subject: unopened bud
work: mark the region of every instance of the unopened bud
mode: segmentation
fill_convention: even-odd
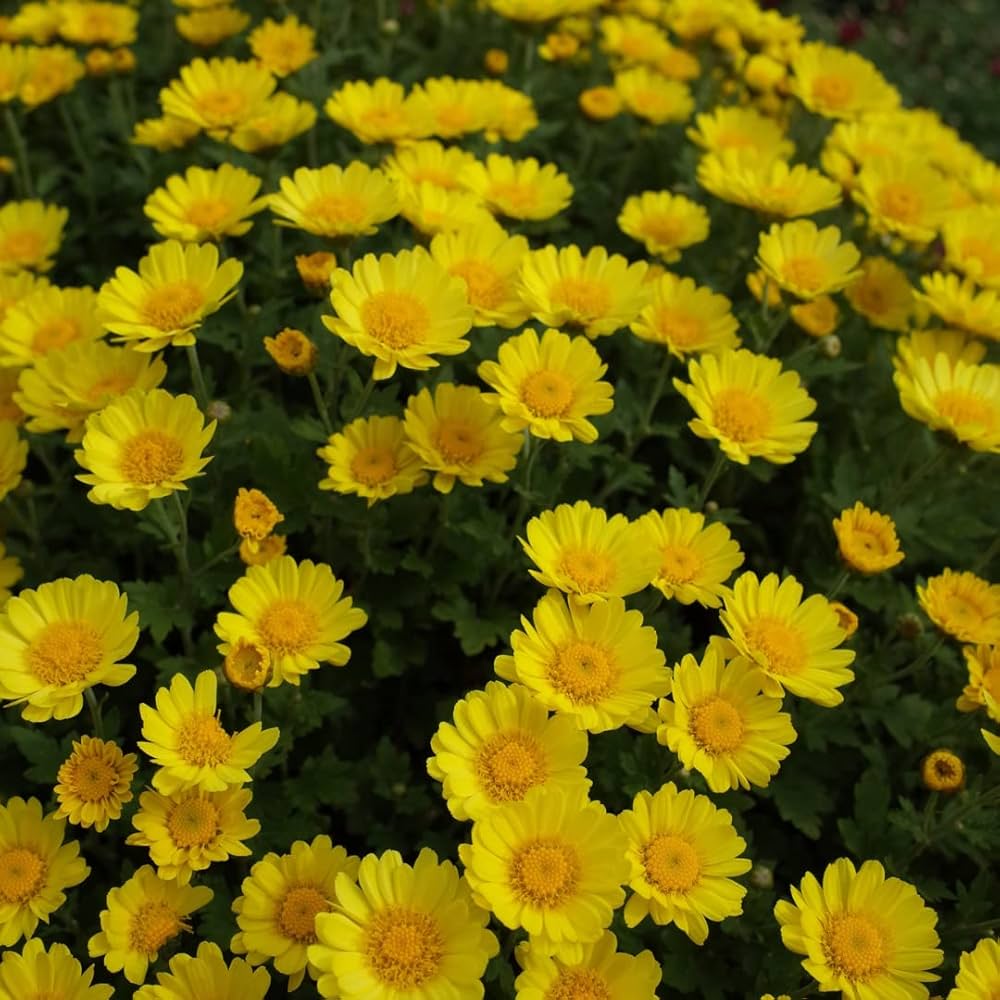
[[[232,408],[225,400],[212,400],[208,405],[206,409],[206,414],[209,418],[217,421],[223,423],[229,420],[232,415]]]
[[[920,618],[913,612],[901,614],[897,619],[896,624],[896,630],[900,637],[910,640],[915,639],[922,634],[924,627]]]
[[[400,22],[394,18],[386,18],[382,23],[381,30],[384,35],[391,36],[399,35],[400,29]]]
[[[835,334],[831,334],[822,337],[819,343],[820,352],[827,358],[832,359],[839,357],[842,350],[842,343],[839,337]]]
[[[704,505],[704,511],[708,514],[716,514],[720,508],[718,503],[714,500],[708,500]]]
[[[774,882],[773,870],[765,865],[758,863],[752,868],[750,878],[751,883],[757,888],[762,889],[769,889],[773,888]]]
[[[921,775],[924,785],[928,790],[946,794],[952,794],[964,788],[965,778],[965,770],[963,762],[957,755],[946,749],[939,749],[927,755],[924,759],[921,766]]]

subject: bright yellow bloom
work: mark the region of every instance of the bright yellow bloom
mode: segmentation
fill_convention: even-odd
[[[876,115],[853,121],[843,121],[836,123],[824,142],[820,154],[820,164],[823,170],[849,192],[855,187],[858,173],[863,166],[879,160],[895,156],[923,157],[920,146],[901,130],[895,115]]]
[[[623,108],[621,97],[613,87],[605,86],[596,86],[584,90],[579,94],[578,103],[580,108],[586,116],[596,121],[605,121],[617,116]]]
[[[59,805],[54,816],[85,828],[93,827],[98,833],[106,830],[110,822],[120,818],[123,804],[132,800],[131,786],[137,767],[136,754],[123,754],[117,744],[83,735],[79,740],[74,740],[72,752],[60,766],[54,791]]]
[[[870,226],[877,232],[895,235],[918,245],[926,244],[935,237],[950,209],[950,194],[942,176],[936,169],[915,158],[890,157],[872,161],[861,169],[851,196],[867,213]]]
[[[238,553],[239,557],[244,564],[250,566],[262,566],[284,555],[286,551],[286,539],[283,535],[272,534],[259,543],[255,551],[251,551],[249,539],[241,542]]]
[[[985,729],[981,729],[980,732],[987,745],[994,754],[1000,755],[1000,734],[991,733]]]
[[[961,790],[965,783],[965,767],[961,759],[957,755],[946,749],[939,749],[927,754],[921,763],[921,781],[928,790],[948,795]]]
[[[159,972],[157,976],[158,986],[143,986],[134,993],[134,1000],[206,1000],[210,997],[231,998],[242,1000],[265,1000],[270,984],[270,975],[263,969],[254,970],[250,964],[239,958],[227,964],[221,949],[215,943],[203,942],[199,944],[196,958],[186,954],[174,955],[169,962],[169,973]]]
[[[835,300],[831,296],[823,295],[809,301],[790,306],[789,314],[794,323],[809,335],[816,338],[822,338],[828,336],[837,328],[840,318],[840,312]]]
[[[248,117],[241,121],[229,135],[227,140],[230,145],[245,152],[254,153],[271,150],[283,145],[299,135],[309,131],[315,124],[318,115],[315,107],[310,101],[300,100],[285,92],[279,92],[255,107]]]
[[[111,1000],[113,987],[101,984],[92,985],[94,966],[89,966],[85,971],[66,945],[52,942],[47,950],[41,939],[33,938],[25,943],[20,955],[12,950],[4,952],[0,970],[0,1000],[25,1000],[29,997],[43,998],[50,989],[54,990],[47,995],[66,1000]]]
[[[412,121],[419,122],[420,133],[444,139],[455,139],[485,129],[488,122],[489,108],[487,100],[487,83],[479,80],[454,79],[451,75],[426,79],[412,88],[408,102],[410,106],[409,114]]]
[[[324,111],[337,124],[350,131],[363,143],[370,144],[420,138],[426,132],[415,119],[413,101],[406,96],[403,86],[382,76],[371,83],[364,81],[349,81],[334,92],[324,105]]]
[[[400,213],[413,227],[426,236],[469,230],[481,231],[491,227],[495,220],[478,196],[468,191],[448,189],[427,181],[416,184],[407,182],[398,185],[398,194],[400,202]]]
[[[961,279],[956,275],[936,272],[921,278],[922,293],[917,293],[919,299],[948,326],[959,328],[969,333],[1000,342],[1000,290],[980,290],[970,279]]]
[[[465,167],[460,181],[481,199],[494,214],[521,220],[544,220],[552,217],[569,206],[573,193],[573,187],[567,176],[552,163],[540,164],[534,157],[515,161],[511,157],[490,154],[484,164],[476,160]]]
[[[337,266],[337,258],[332,252],[318,251],[310,254],[296,255],[295,259],[296,269],[306,288],[313,294],[322,297],[329,293],[332,275]]]
[[[589,11],[599,5],[600,0],[488,0],[488,4],[491,9],[502,16],[515,21],[532,22],[541,22]]]
[[[614,79],[614,87],[621,100],[625,110],[653,125],[687,121],[694,108],[694,100],[689,87],[685,83],[671,79],[645,66],[639,66],[616,73]]]
[[[616,58],[615,64],[630,65],[643,63],[655,66],[670,49],[670,43],[664,31],[654,24],[639,17],[628,15],[622,17],[614,16],[602,17],[599,24],[601,35],[600,49]]]
[[[295,376],[306,376],[315,370],[318,362],[318,348],[300,329],[284,328],[274,337],[264,337],[263,342],[266,351],[283,373]]]
[[[0,611],[10,598],[12,593],[11,588],[23,578],[25,573],[18,557],[9,555],[4,544],[0,541]]]
[[[263,730],[259,721],[234,734],[229,733],[221,726],[217,705],[217,678],[213,670],[199,672],[194,687],[182,673],[174,674],[168,688],[161,687],[156,691],[155,708],[140,703],[143,740],[137,745],[158,767],[152,782],[154,789],[167,796],[191,789],[218,792],[232,786],[239,786],[251,781],[248,771],[277,742],[279,731],[275,728]]]
[[[22,82],[31,67],[37,51],[30,46],[8,44],[8,36],[0,30],[0,92],[0,103],[7,104],[17,99]],[[0,24],[8,23],[6,19]]]
[[[58,32],[61,38],[73,44],[89,46],[101,45],[112,46],[123,46],[136,42],[138,15],[136,10],[118,3],[104,2],[78,2],[71,0],[71,2],[63,2],[58,5],[59,23]]]
[[[501,141],[518,142],[529,132],[538,126],[539,120],[534,103],[528,95],[496,80],[477,81],[480,92],[479,99],[483,102],[486,112],[486,117],[484,134],[487,142],[494,143]]]
[[[1000,585],[993,584],[969,571],[955,571],[947,567],[942,574],[928,578],[924,586],[917,586],[917,595],[921,608],[936,626],[949,635],[965,643],[1000,645]]]
[[[858,616],[846,605],[838,601],[830,601],[831,606],[838,618],[839,623],[845,634],[845,638],[849,638],[857,631],[859,624]]]
[[[225,656],[222,669],[226,680],[239,691],[254,693],[261,692],[271,677],[271,658],[267,650],[251,640],[237,639]],[[245,539],[241,544],[241,549],[249,542]]]
[[[34,292],[50,287],[48,279],[28,271],[20,270],[6,274],[0,266],[0,327],[9,310]]]
[[[372,377],[378,380],[390,378],[398,366],[423,371],[439,365],[435,355],[458,355],[470,346],[464,338],[472,326],[473,311],[466,298],[464,284],[437,264],[426,251],[419,247],[394,254],[368,254],[354,264],[352,271],[339,269],[335,272],[330,300],[336,316],[322,315],[323,324],[331,332],[375,360]]]
[[[855,311],[861,315],[877,328],[898,331],[907,331],[916,302],[913,289],[904,271],[888,258],[879,256],[863,258],[858,276],[844,290],[845,296]]]
[[[946,262],[949,266],[962,272],[981,286],[993,289],[1000,289],[1000,206],[989,209],[978,207],[946,215],[942,228]]]
[[[90,287],[74,288],[60,288],[50,286],[37,288],[9,309],[0,326],[0,365],[23,368],[52,353],[73,344],[91,343],[103,336],[104,331],[97,313],[97,296]]]
[[[764,161],[770,161],[776,158],[787,159],[795,153],[794,144],[786,138],[785,133],[779,122],[751,108],[736,106],[719,106],[709,112],[696,115],[695,125],[687,129],[686,134],[691,141],[708,152],[721,154],[729,149],[755,153]]]
[[[873,113],[894,111],[900,103],[900,96],[897,90],[889,84],[873,64],[854,52],[816,42],[800,46],[791,63],[793,76],[791,87],[793,92],[809,110],[828,118],[851,120]]]
[[[187,41],[204,48],[211,48],[243,31],[250,23],[250,16],[238,8],[226,4],[175,16],[174,23],[178,34]]]
[[[925,905],[913,886],[896,878],[886,878],[882,865],[876,861],[865,861],[858,870],[849,859],[840,859],[827,866],[821,883],[809,872],[798,887],[791,887],[792,901],[780,900],[773,909],[786,949],[805,956],[801,965],[819,984],[820,991],[838,991],[857,1000],[884,1000],[889,996],[903,1000],[922,1000],[929,993],[922,984],[936,981],[939,977],[927,971],[941,964],[943,953],[937,948],[936,913]]]
[[[901,550],[894,523],[891,517],[870,509],[858,500],[853,507],[843,510],[833,522],[833,529],[837,539],[840,556],[851,569],[862,574],[877,574],[890,569],[904,560],[904,554]]]
[[[547,61],[568,61],[578,54],[580,47],[580,41],[575,35],[564,32],[552,32],[546,36],[544,43],[538,46],[538,54]]]
[[[484,55],[483,64],[486,71],[492,75],[497,76],[501,76],[507,72],[509,65],[509,56],[505,50],[496,48],[490,48]]]
[[[234,502],[233,515],[234,528],[241,538],[259,542],[269,535],[280,522],[284,521],[284,517],[272,501],[261,490],[253,489],[239,488]]]
[[[463,189],[462,178],[463,171],[470,165],[478,162],[472,154],[456,146],[446,146],[435,140],[423,140],[399,146],[385,161],[382,167],[385,174],[396,183],[402,185],[417,185],[427,182],[448,190],[458,191]]]
[[[682,195],[676,195],[666,191],[647,191],[627,198],[617,220],[619,228],[627,235],[643,243],[648,253],[658,256],[667,263],[680,259],[682,249],[705,241],[709,234],[709,217],[704,207]]]
[[[149,118],[136,123],[131,141],[135,145],[146,146],[161,152],[182,148],[202,131],[199,125],[187,119],[173,116],[162,116],[158,118]]]
[[[25,269],[37,271],[48,271],[54,264],[53,258],[61,245],[64,228],[69,216],[67,209],[36,200],[7,202],[0,209],[0,274],[12,273]]]
[[[20,439],[16,423],[4,419],[0,424],[0,501],[21,484],[23,471],[27,463],[28,451],[28,442]]]
[[[652,702],[670,692],[671,674],[658,647],[655,629],[644,625],[640,612],[626,609],[620,597],[589,606],[566,600],[557,592],[551,591],[537,604],[531,621],[522,616],[522,630],[511,634],[512,655],[497,656],[494,667],[499,676],[526,686],[544,707],[572,718],[578,728],[597,733],[628,725],[639,725],[648,719]]]
[[[21,81],[19,93],[20,100],[27,108],[31,109],[55,99],[61,95],[72,91],[78,81],[86,75],[85,64],[78,57],[73,49],[55,45],[51,45],[37,49],[30,60],[25,76]]]
[[[961,953],[959,960],[959,969],[955,982],[955,987],[948,995],[948,1000],[987,1000],[1000,991],[1000,941],[986,937],[979,941],[972,951]]]
[[[975,646],[968,646],[963,649],[968,675],[968,682],[956,703],[958,710],[964,712],[972,712],[984,708],[991,719],[1000,723],[1000,645],[979,644]]]
[[[268,17],[250,33],[248,40],[251,52],[264,67],[280,78],[289,76],[316,58],[318,54],[315,48],[315,30],[307,24],[300,22],[296,16],[290,15],[279,23]]]
[[[841,242],[841,231],[834,225],[821,230],[810,220],[797,220],[792,222],[772,225],[766,234],[760,235],[756,260],[770,279],[782,289],[788,291],[802,299],[810,299],[845,288],[858,277],[857,266],[861,256],[853,242]]]

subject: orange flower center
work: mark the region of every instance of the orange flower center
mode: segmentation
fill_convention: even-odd
[[[564,417],[573,403],[575,394],[573,382],[562,372],[550,370],[541,370],[526,376],[520,387],[520,399],[534,416],[545,418]]]
[[[445,944],[440,925],[436,917],[429,913],[403,906],[389,906],[374,912],[366,929],[364,946],[365,958],[370,971],[382,986],[403,993],[419,989],[436,978],[444,961]]]
[[[612,302],[611,290],[605,283],[588,278],[570,276],[560,280],[551,288],[550,297],[554,305],[564,307],[573,314],[569,321],[584,324],[605,316],[609,310]]]
[[[0,854],[0,901],[6,904],[23,904],[34,898],[43,888],[48,870],[45,860],[33,850],[27,848],[15,847]]]
[[[557,651],[547,670],[547,677],[553,688],[575,703],[586,705],[598,704],[616,690],[620,669],[613,655],[607,647],[580,638],[564,643]]]
[[[878,193],[878,205],[882,214],[890,218],[906,223],[912,223],[920,220],[924,209],[923,199],[919,190],[911,184],[897,181],[884,185]]]
[[[73,796],[85,803],[101,802],[108,798],[116,788],[121,776],[118,770],[104,759],[91,757],[83,758],[71,758],[69,773],[65,775],[60,774],[60,781],[69,787]]]
[[[122,476],[127,482],[144,485],[150,485],[171,482],[184,465],[184,446],[177,437],[156,429],[144,429],[125,442],[122,449],[119,465]]]
[[[430,331],[431,316],[426,306],[415,294],[404,291],[385,290],[373,294],[363,304],[361,310],[361,321],[366,333],[375,340],[393,350],[401,350],[425,341]]]
[[[483,453],[485,445],[482,435],[477,427],[469,422],[458,419],[444,419],[439,424],[434,436],[434,442],[437,449],[447,463],[460,465],[474,462]]]
[[[131,920],[129,938],[129,949],[148,956],[153,956],[170,940],[186,928],[178,914],[168,903],[161,901],[149,901],[141,905]]]
[[[350,470],[354,479],[366,486],[373,487],[384,485],[392,479],[398,471],[393,451],[389,448],[374,446],[360,448],[350,463]]]
[[[205,294],[199,286],[189,280],[181,280],[168,283],[150,290],[140,310],[144,322],[162,332],[173,332],[188,329],[196,322],[206,301]]]
[[[813,97],[822,105],[833,110],[840,110],[845,108],[852,100],[854,96],[854,85],[850,78],[841,74],[831,73],[817,76],[814,80],[812,86]]]
[[[661,564],[659,575],[669,583],[676,586],[690,583],[701,571],[703,567],[703,561],[699,555],[687,545],[675,543],[664,546],[661,556]]]
[[[300,653],[315,642],[319,633],[319,623],[315,611],[307,603],[296,599],[280,598],[273,601],[260,617],[255,626],[262,645],[280,656]]]
[[[43,256],[43,236],[35,230],[20,230],[7,233],[0,242],[0,260],[19,263],[31,264],[36,262]]]
[[[678,246],[685,235],[685,226],[682,220],[672,215],[663,213],[646,216],[642,221],[641,226],[642,236],[656,244],[666,247],[673,247]]]
[[[605,979],[599,971],[587,968],[563,968],[544,996],[544,1000],[612,1000],[613,995]]]
[[[744,743],[745,729],[743,718],[738,710],[732,703],[717,694],[689,709],[689,733],[699,747],[713,756],[732,753],[740,748]]]
[[[478,310],[496,310],[507,298],[507,284],[489,262],[471,258],[453,264],[449,269],[450,273],[461,278],[466,284],[468,300]]]
[[[356,194],[346,193],[325,193],[311,200],[305,207],[304,215],[311,220],[317,220],[333,231],[352,231],[366,227],[370,215],[368,203]]]
[[[197,767],[214,767],[226,762],[230,755],[232,737],[225,731],[217,717],[213,715],[189,717],[179,728],[177,739],[177,752],[186,764]]]
[[[752,652],[764,660],[766,668],[772,672],[782,675],[793,675],[799,673],[805,666],[808,653],[806,645],[800,634],[785,622],[773,617],[763,616],[748,623],[744,628],[745,639]]]
[[[185,849],[206,847],[214,841],[220,830],[219,824],[220,814],[218,809],[209,799],[195,795],[174,804],[169,810],[166,819],[166,827],[175,846]]]
[[[997,410],[989,401],[962,389],[950,389],[939,393],[935,399],[935,407],[941,415],[957,428],[975,425],[990,431],[994,429],[997,423]]]
[[[854,983],[865,983],[886,970],[891,949],[891,939],[887,929],[880,921],[867,914],[855,913],[844,913],[828,916],[823,932],[822,945],[828,964],[840,975]]]
[[[194,102],[198,110],[211,127],[227,126],[236,124],[243,115],[248,103],[246,95],[239,89],[220,89],[206,92],[198,96]]]
[[[1000,273],[1000,251],[994,244],[979,236],[966,236],[961,241],[960,247],[961,251],[960,256],[966,264],[971,260],[978,262],[977,274],[988,276],[994,276]]]
[[[487,193],[487,200],[497,204],[504,213],[516,217],[522,216],[535,210],[538,205],[539,197],[539,191],[536,185],[514,182],[494,182],[490,187]]]
[[[233,212],[233,204],[227,199],[215,196],[195,200],[187,208],[185,215],[186,221],[201,229],[212,232],[225,223]]]
[[[767,436],[772,424],[772,408],[767,399],[760,395],[737,387],[733,387],[720,390],[713,400],[713,420],[721,436],[740,443],[756,442]]]
[[[661,307],[654,312],[654,328],[663,341],[677,348],[689,350],[696,349],[704,341],[705,325],[702,319],[692,314],[669,307]]]
[[[38,326],[33,335],[31,348],[34,355],[43,355],[63,347],[79,338],[82,331],[78,321],[68,316],[57,316],[49,319]]]
[[[483,745],[476,757],[475,768],[479,784],[492,803],[520,801],[530,788],[543,784],[548,775],[547,759],[544,751],[536,738],[530,734],[519,730],[498,733]]]
[[[556,908],[577,891],[581,867],[579,856],[575,848],[560,838],[547,838],[529,842],[516,850],[511,860],[509,870],[509,881],[514,895],[527,905],[543,909]]]
[[[647,881],[655,888],[666,894],[686,894],[698,884],[701,876],[701,861],[696,851],[686,839],[672,834],[656,834],[643,848],[642,861]]]
[[[827,270],[822,260],[815,256],[800,256],[786,259],[783,265],[783,272],[786,282],[795,287],[810,293],[819,292],[827,282]]]
[[[277,924],[282,935],[304,945],[316,943],[315,921],[318,914],[330,911],[331,907],[327,897],[313,885],[298,885],[289,889],[282,898],[277,909]]]
[[[563,552],[558,568],[559,574],[569,579],[579,593],[595,593],[606,592],[612,585],[616,576],[616,565],[613,559],[602,552],[589,549],[569,548]]]
[[[29,645],[25,654],[28,666],[32,674],[47,685],[67,685],[83,680],[100,666],[104,657],[104,648],[101,636],[91,625],[83,621],[71,620],[50,623],[43,628]]]

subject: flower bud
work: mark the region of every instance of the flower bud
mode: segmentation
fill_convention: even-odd
[[[773,888],[774,882],[773,870],[762,863],[758,863],[751,869],[750,880],[753,886],[760,889],[769,889]]]
[[[924,627],[920,617],[911,612],[902,614],[897,618],[896,625],[896,630],[900,637],[909,640],[913,640],[922,634]]]
[[[317,367],[318,351],[315,345],[302,331],[286,327],[273,338],[265,337],[264,344],[266,351],[284,373],[296,376],[307,376]]]
[[[300,277],[307,289],[313,294],[321,297],[329,292],[332,274],[338,265],[334,253],[320,251],[304,255],[297,255],[295,259],[296,267]]]
[[[842,343],[839,337],[835,334],[830,334],[821,338],[819,342],[819,347],[820,351],[826,358],[831,359],[837,358],[841,353],[842,347]]]
[[[836,613],[840,626],[846,634],[844,638],[849,638],[857,631],[859,620],[857,616],[849,607],[838,601],[830,601],[830,608]]]
[[[236,532],[244,539],[258,544],[272,533],[277,524],[283,521],[284,517],[274,503],[261,490],[240,488],[234,503],[233,521]]]
[[[484,67],[487,73],[494,76],[502,76],[507,70],[509,66],[509,58],[507,52],[498,48],[491,48],[484,54]]]
[[[258,692],[265,686],[271,675],[270,655],[267,649],[241,637],[232,646],[226,655],[223,666],[224,675],[231,685],[239,690],[247,692]]]
[[[206,409],[206,414],[209,418],[217,421],[223,423],[229,420],[232,415],[232,408],[225,400],[212,400],[208,405]]]
[[[924,785],[928,790],[951,795],[965,786],[965,770],[963,762],[957,755],[946,749],[938,749],[927,755],[921,764],[921,775]]]

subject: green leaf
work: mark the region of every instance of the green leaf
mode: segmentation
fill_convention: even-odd
[[[179,605],[177,590],[172,580],[161,582],[130,581],[122,585],[128,597],[130,607],[139,612],[141,626],[147,629],[155,642],[161,643],[171,630],[181,624],[184,614]]]

